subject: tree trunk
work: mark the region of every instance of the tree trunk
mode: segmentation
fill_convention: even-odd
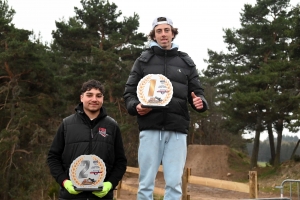
[[[258,155],[259,149],[259,145],[260,141],[259,143],[260,139],[259,141],[260,135],[260,131],[256,131],[254,141],[252,152],[251,159],[251,167],[250,165],[251,169],[252,169],[256,167],[257,167]]]
[[[276,125],[277,135],[278,133],[277,140],[276,153],[274,162],[274,166],[275,168],[279,167],[280,163],[281,146],[282,140],[283,123],[283,120],[282,119],[278,120],[278,121]]]
[[[274,137],[272,129],[272,125],[270,121],[267,126],[269,140],[270,148],[271,157],[270,161],[269,161],[272,166],[274,164],[275,156],[275,148]]]
[[[296,151],[298,148],[300,141],[299,139],[291,155],[290,160],[292,160],[296,152]]]
[[[260,138],[261,126],[262,118],[262,114],[260,110],[258,108],[257,113],[258,113],[257,116],[256,126],[254,142],[252,151],[250,167],[252,168],[250,169],[257,167],[258,156],[259,150]]]

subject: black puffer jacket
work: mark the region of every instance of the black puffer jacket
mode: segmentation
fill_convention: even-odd
[[[164,50],[157,46],[153,46],[149,49],[145,50],[135,62],[132,69],[126,84],[123,96],[125,100],[127,110],[130,115],[137,115],[138,124],[140,130],[170,130],[184,133],[188,133],[190,119],[188,111],[187,102],[196,110],[192,102],[191,92],[193,92],[202,99],[204,105],[203,109],[196,111],[203,112],[209,107],[204,96],[204,91],[200,84],[199,77],[195,64],[189,56],[185,53],[181,52],[176,48],[169,50]],[[139,81],[148,74],[161,74],[167,77],[171,81],[173,88],[173,96],[166,109],[155,109],[143,116],[138,115],[135,107],[140,103],[136,92]]]
[[[106,114],[105,108],[101,108],[99,116],[95,119],[92,122],[83,111],[82,104],[81,102],[76,109],[76,113],[64,119],[58,130],[48,154],[48,164],[52,175],[58,183],[62,186],[62,182],[66,179],[69,179],[69,168],[74,159],[82,155],[94,154],[101,158],[104,162],[106,166],[106,176],[104,181],[108,181],[112,183],[114,189],[122,178],[126,170],[127,162],[124,151],[120,130],[116,122]],[[98,197],[89,192],[83,192],[77,195],[71,195],[63,186],[61,188],[59,197],[63,199],[78,199],[87,198],[98,199]],[[113,191],[111,190],[103,199],[113,199]],[[102,135],[100,133],[100,127]]]

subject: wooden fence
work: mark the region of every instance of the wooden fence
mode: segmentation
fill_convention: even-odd
[[[193,176],[191,174],[191,169],[189,168],[185,168],[184,171],[182,178],[182,200],[190,200],[190,195],[188,191],[188,184],[193,184],[202,185],[210,187],[218,188],[222,189],[229,190],[240,192],[249,193],[249,199],[253,199],[257,198],[257,193],[258,189],[257,184],[257,172],[255,171],[250,171],[249,174],[249,184],[222,180],[215,179]],[[138,188],[130,186],[120,181],[116,189],[116,198],[119,198],[121,194],[121,190],[126,190],[134,194],[137,194]],[[139,174],[139,168],[129,167],[128,166],[126,172],[130,173]],[[160,195],[163,196],[165,191],[161,188],[155,187],[154,190],[154,194]],[[163,168],[161,165],[159,168],[159,172],[163,172]]]

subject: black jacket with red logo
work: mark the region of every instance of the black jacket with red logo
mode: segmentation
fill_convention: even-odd
[[[52,175],[58,183],[62,186],[62,182],[66,179],[69,179],[69,170],[70,166],[75,159],[80,156],[93,154],[98,156],[104,161],[106,168],[106,176],[104,181],[108,181],[112,183],[114,189],[122,178],[126,170],[127,162],[124,151],[122,139],[119,127],[115,120],[108,116],[107,116],[105,108],[101,108],[99,116],[95,120],[90,120],[87,115],[83,112],[82,103],[77,106],[75,113],[65,118],[59,128],[54,139],[49,151],[47,161]],[[82,192],[76,195],[69,194],[67,190],[63,187],[61,188],[59,197],[64,199],[93,198],[99,198],[90,192]],[[111,190],[103,199],[112,199],[113,195],[113,191]]]

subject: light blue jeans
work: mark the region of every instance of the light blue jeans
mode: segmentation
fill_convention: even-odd
[[[180,200],[182,195],[182,176],[186,160],[187,150],[187,135],[182,133],[171,131],[147,130],[140,132],[140,142],[138,152],[138,161],[140,170],[139,179],[139,185],[137,197],[137,200],[153,200],[153,192],[155,185],[155,180],[159,167],[162,161],[165,184],[166,182],[164,200]]]

